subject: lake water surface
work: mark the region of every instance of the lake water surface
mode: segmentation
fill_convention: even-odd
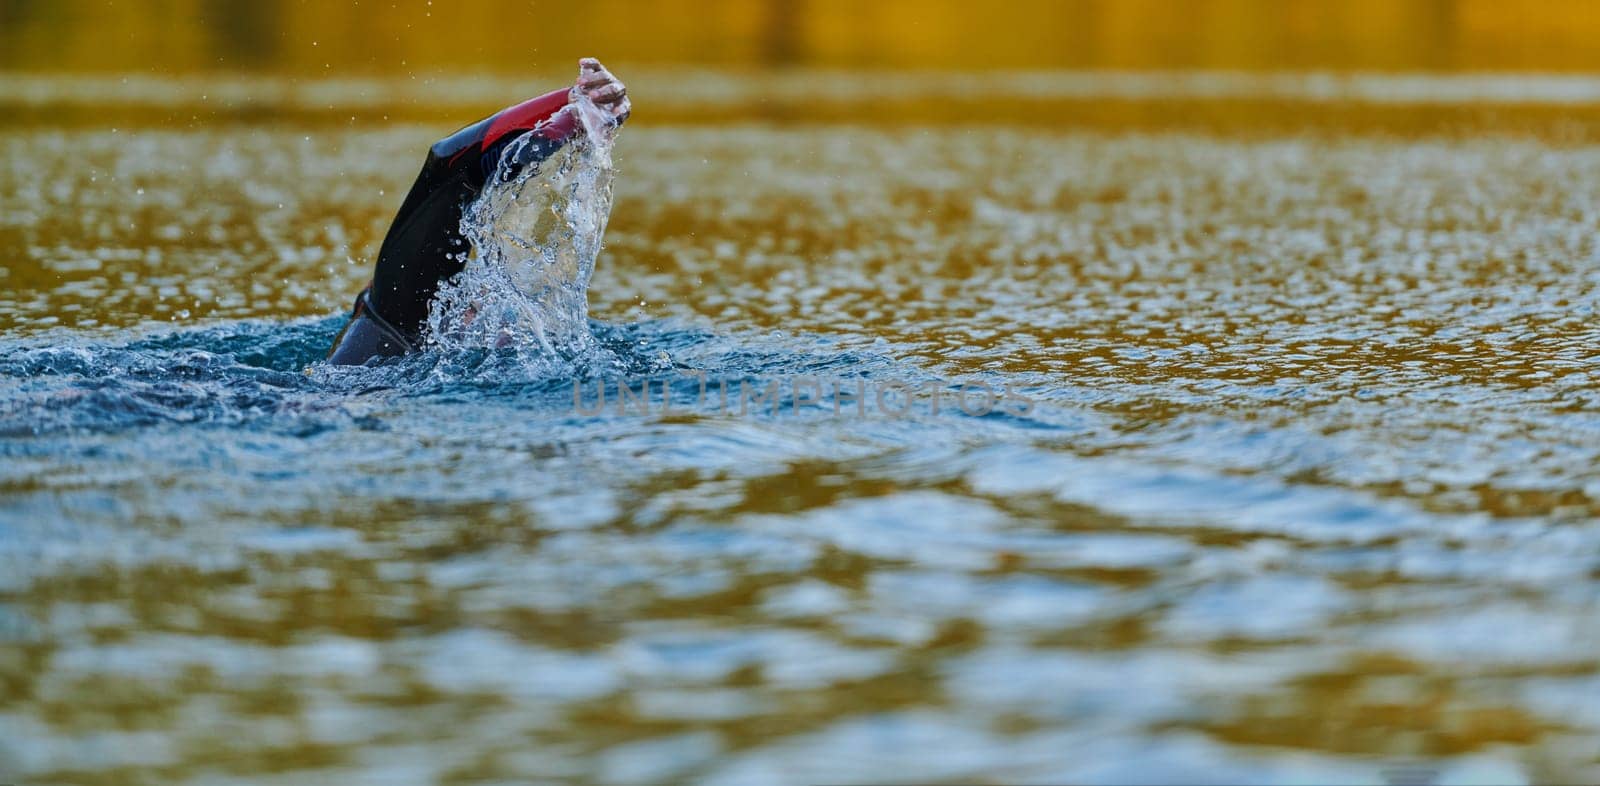
[[[616,144],[615,206],[589,297],[597,361],[545,367],[509,351],[438,351],[377,369],[319,365],[427,145],[455,126],[538,88],[532,83],[21,77],[0,82],[0,435],[0,780],[21,783],[989,783],[1576,782],[1600,779],[1600,202],[1600,90],[1585,80],[1225,77],[907,75],[886,102],[837,74],[629,79],[638,108]],[[618,385],[650,394],[617,409]]]

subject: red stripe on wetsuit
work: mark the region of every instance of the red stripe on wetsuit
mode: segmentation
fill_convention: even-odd
[[[480,145],[480,150],[485,150],[499,139],[512,132],[537,128],[537,133],[549,140],[560,140],[571,134],[575,128],[576,116],[570,113],[559,117],[554,117],[569,103],[570,87],[545,94],[508,108],[494,116]],[[549,121],[543,128],[538,128],[539,124]]]

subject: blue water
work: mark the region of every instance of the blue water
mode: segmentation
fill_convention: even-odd
[[[367,752],[404,763],[405,778],[434,777],[453,751],[515,751],[517,735],[574,741],[510,769],[565,767],[597,782],[704,774],[717,783],[861,777],[943,777],[997,774],[1111,781],[1195,774],[1252,782],[1381,776],[1413,760],[1471,782],[1523,778],[1520,767],[1499,756],[1317,756],[1231,749],[1192,734],[1149,729],[1271,709],[1227,698],[1287,691],[1292,714],[1322,707],[1319,678],[1402,685],[1416,673],[1380,652],[1467,663],[1477,685],[1522,684],[1526,701],[1576,722],[1560,692],[1585,688],[1592,563],[1584,529],[1436,511],[1397,499],[1099,452],[1113,428],[1064,392],[991,373],[981,381],[1034,395],[1028,415],[918,406],[896,418],[792,395],[796,376],[917,384],[941,381],[892,351],[841,350],[826,336],[722,335],[665,320],[591,325],[608,373],[538,377],[515,350],[437,351],[354,369],[319,364],[343,317],[290,321],[250,320],[157,331],[129,342],[56,331],[0,347],[4,635],[25,653],[51,653],[18,707],[103,706],[164,741],[96,730],[89,715],[49,729],[9,711],[4,763],[18,773],[110,771],[153,776],[187,759],[179,745],[286,757],[300,776],[384,771]],[[677,410],[581,412],[599,388],[668,382]],[[782,379],[776,410],[719,408],[717,387]],[[263,729],[286,718],[296,730],[273,745],[250,733],[224,743],[203,730],[214,722]],[[1244,451],[1303,438],[1234,426],[1223,441]],[[480,719],[441,737],[433,724],[481,701]],[[118,709],[141,695],[167,711]],[[1536,669],[1537,678],[1494,677],[1505,668]]]

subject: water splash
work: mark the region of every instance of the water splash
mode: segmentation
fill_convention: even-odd
[[[576,129],[565,145],[542,161],[522,166],[543,140],[530,132],[506,147],[482,194],[465,211],[461,227],[473,249],[462,272],[441,287],[429,313],[430,345],[448,356],[485,349],[508,350],[525,369],[542,372],[615,365],[592,333],[588,320],[587,292],[611,209],[614,172],[611,151],[617,129],[608,113],[577,92],[574,101],[548,122],[561,122],[564,116],[574,116]]]

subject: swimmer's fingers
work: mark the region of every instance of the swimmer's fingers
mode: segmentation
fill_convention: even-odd
[[[625,93],[625,87],[608,72],[600,72],[599,74],[586,78],[580,78],[578,88],[589,94],[592,99],[598,102],[605,100],[615,100],[614,96]]]
[[[576,82],[581,88],[588,89],[614,80],[614,78],[606,68],[596,58],[582,58],[580,62],[580,72]]]
[[[593,102],[603,105],[616,103],[623,100],[627,97],[626,88],[619,83],[614,82],[592,89],[586,89],[586,93]]]
[[[577,80],[577,87],[585,93],[596,105],[607,106],[619,123],[627,118],[631,111],[631,106],[628,99],[626,86],[618,80],[596,58],[582,58],[580,62],[580,73]]]

